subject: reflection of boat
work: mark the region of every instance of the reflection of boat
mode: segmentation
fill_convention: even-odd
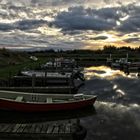
[[[90,106],[78,109],[72,110],[63,110],[55,111],[39,112],[40,113],[36,112],[21,112],[6,110],[0,110],[1,117],[0,118],[0,123],[25,123],[42,122],[52,121],[65,120],[79,118],[79,119],[85,117],[96,115],[96,111],[94,106],[92,105]]]
[[[0,91],[0,109],[15,110],[15,111],[28,112],[40,112],[53,111],[66,110],[70,110],[82,108],[91,105],[93,105],[96,99],[96,96],[91,95],[77,94],[73,95],[63,94],[44,94],[26,93],[19,92],[5,91]]]

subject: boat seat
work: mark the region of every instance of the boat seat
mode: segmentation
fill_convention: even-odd
[[[47,103],[52,103],[52,98],[48,97],[46,100]]]
[[[15,100],[16,101],[22,101],[23,100],[23,96],[17,96]]]
[[[74,99],[84,99],[84,94],[75,94],[74,96],[73,94]]]

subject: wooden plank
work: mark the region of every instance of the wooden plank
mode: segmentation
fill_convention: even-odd
[[[10,124],[6,124],[2,126],[4,127],[0,129],[0,132],[5,132],[10,126]]]
[[[31,133],[35,133],[36,128],[36,124],[32,124],[30,130]]]
[[[17,131],[18,133],[22,133],[25,128],[26,124],[21,124],[18,130]]]
[[[70,133],[70,125],[72,124],[68,123],[65,125],[65,133]]]
[[[48,128],[48,124],[43,124],[42,127],[41,133],[46,133],[46,132]]]
[[[23,100],[23,96],[17,96],[15,100],[15,101],[19,101],[19,102]]]
[[[36,133],[40,133],[42,128],[42,124],[36,124],[35,134]]]
[[[46,100],[47,103],[52,103],[52,98],[48,97]]]
[[[64,124],[60,124],[62,125],[59,125],[59,132],[60,134],[64,134],[65,132],[65,128]]]
[[[46,133],[49,134],[51,134],[53,132],[54,126],[51,124],[49,124],[48,128]]]
[[[52,133],[54,134],[58,134],[59,130],[59,126],[57,125],[55,125]]]
[[[15,125],[16,124],[9,124],[9,126],[7,130],[4,131],[6,132],[11,132],[13,129]]]
[[[23,133],[29,133],[30,131],[31,126],[33,125],[30,124],[26,124],[25,129],[24,127]]]
[[[0,124],[0,131],[1,133],[1,129],[6,125],[4,124]]]
[[[12,132],[14,133],[17,132],[17,131],[19,128],[21,124],[16,124],[13,128]]]

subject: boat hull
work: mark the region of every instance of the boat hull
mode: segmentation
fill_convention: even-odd
[[[13,101],[2,99],[0,99],[0,109],[9,110],[11,110],[23,112],[41,112],[52,111],[67,110],[71,110],[83,108],[87,106],[93,105],[96,99],[96,97],[94,97],[89,99],[77,101],[72,102],[56,103],[45,103],[47,104],[43,103],[31,103],[19,102]]]

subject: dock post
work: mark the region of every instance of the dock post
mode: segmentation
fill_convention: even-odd
[[[124,70],[125,74],[129,75],[130,73],[129,64],[126,64]]]
[[[45,77],[44,86],[48,85],[47,84],[47,71],[45,69]]]
[[[137,76],[140,77],[140,68],[138,68],[138,72]]]
[[[73,86],[74,87],[75,87],[74,82],[74,77],[73,72],[69,79],[69,84],[70,88],[69,93],[71,94]]]
[[[8,87],[12,86],[11,85],[11,74],[12,76],[11,71],[9,71],[8,82]]]
[[[35,82],[36,74],[33,74],[32,77],[32,92],[34,92]]]

